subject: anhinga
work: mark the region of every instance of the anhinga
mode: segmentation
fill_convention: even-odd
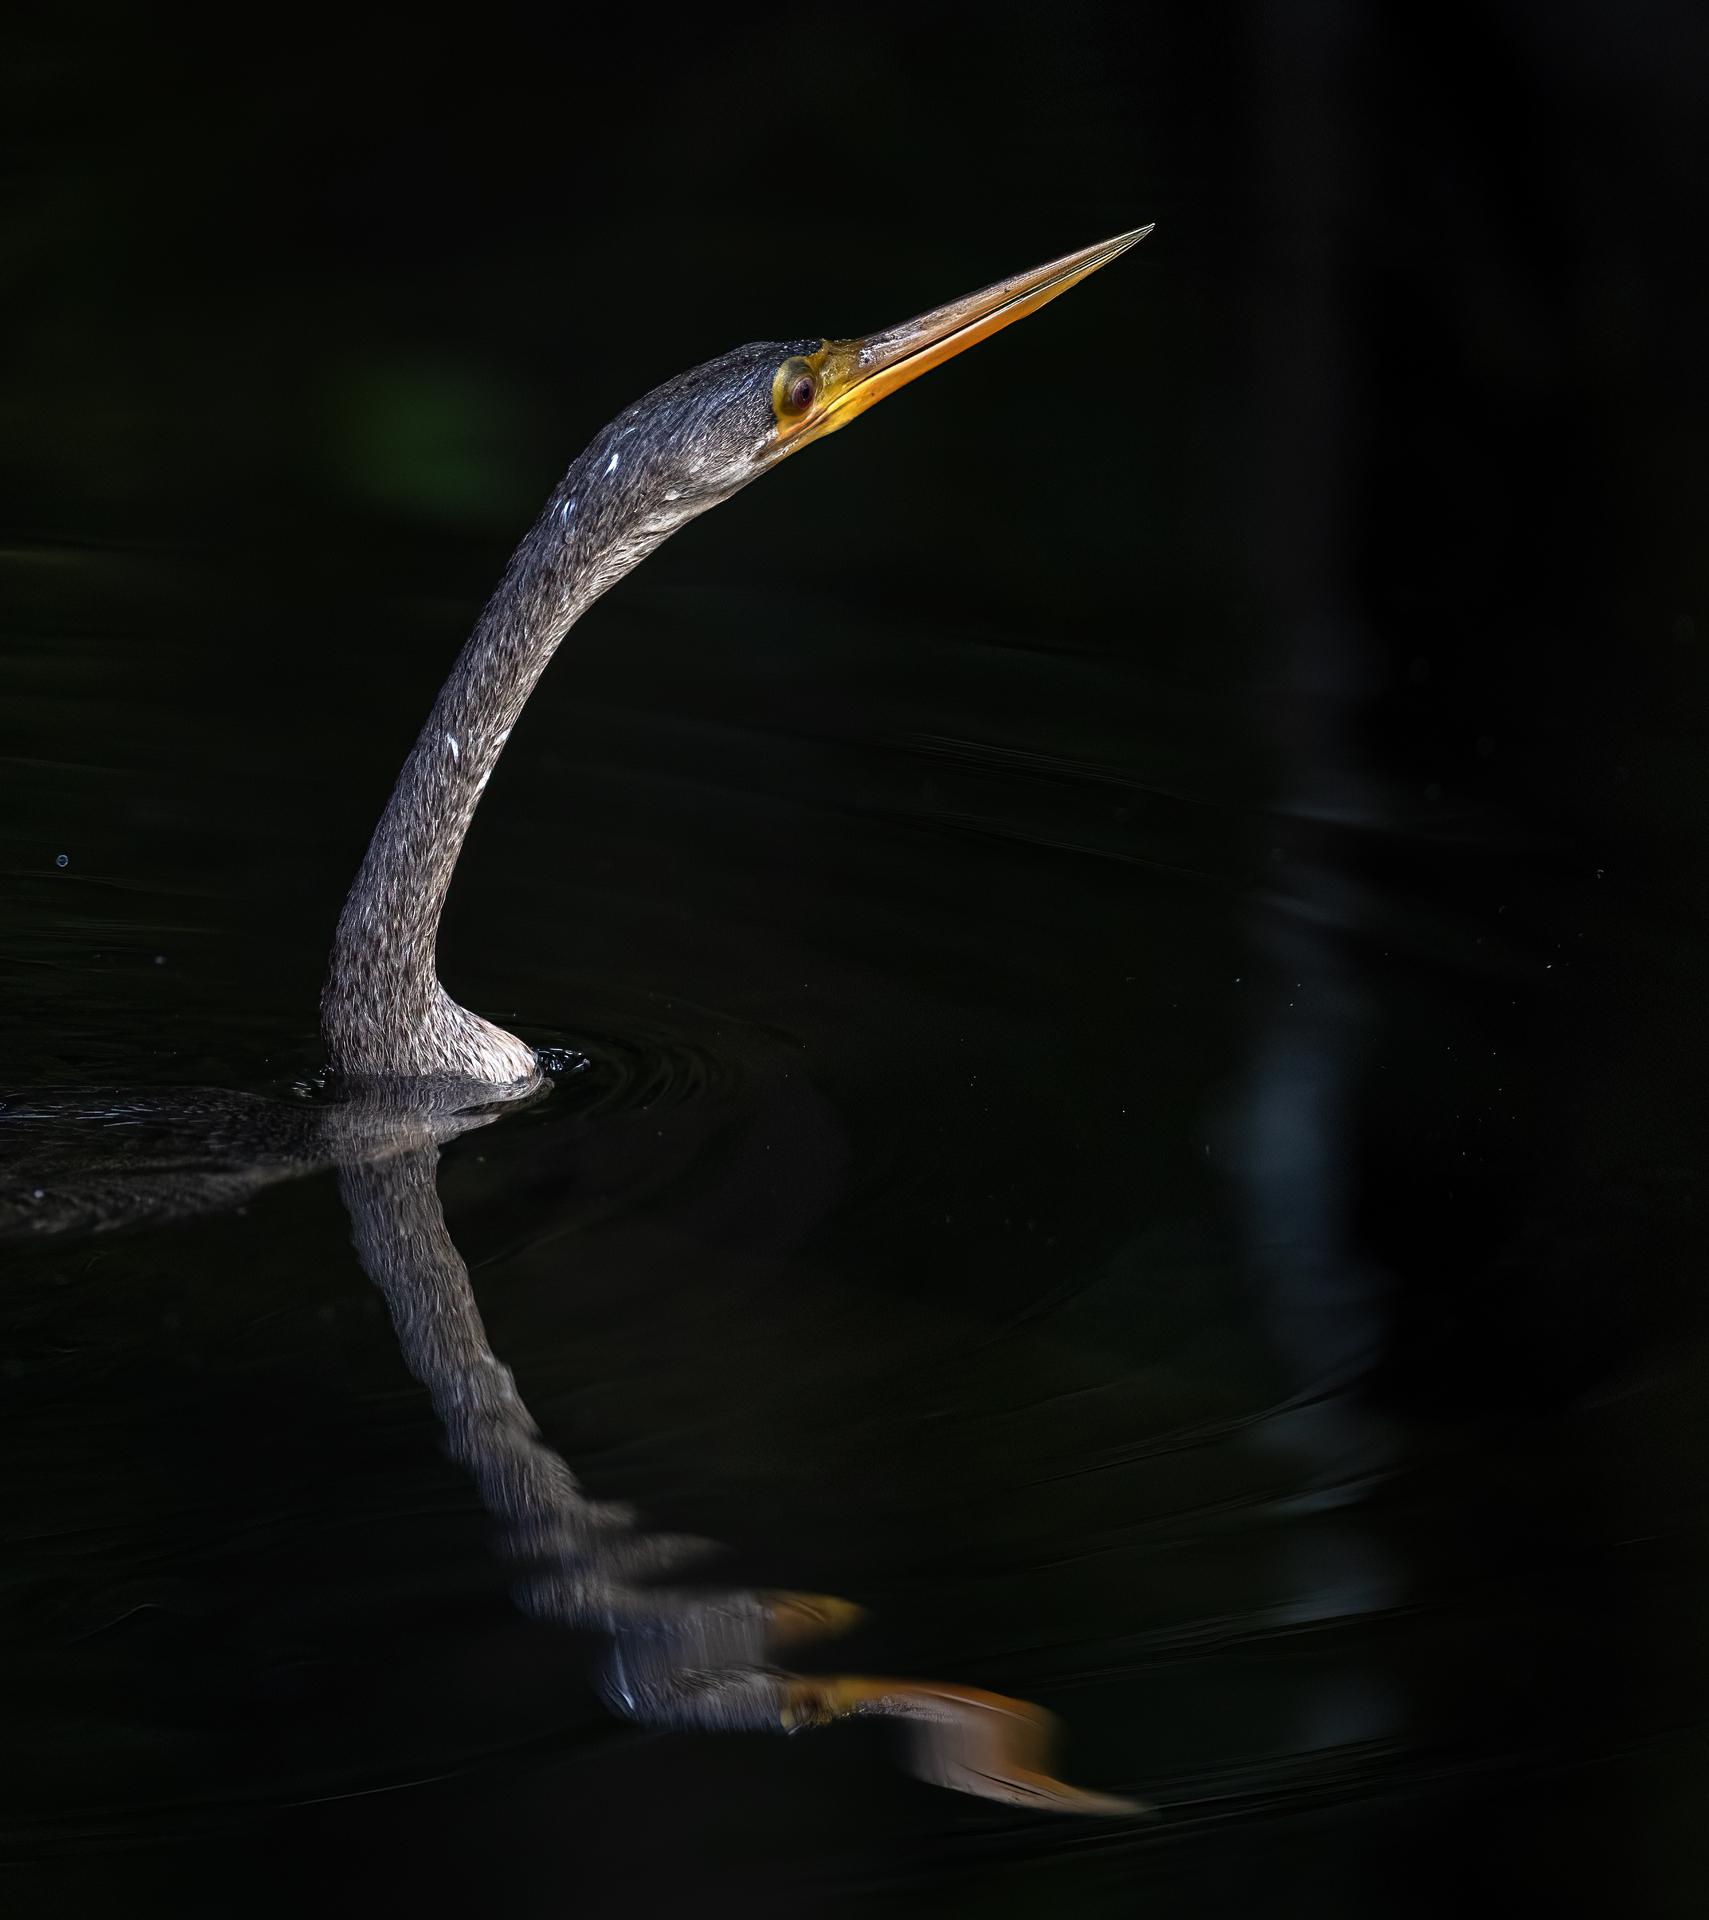
[[[16,1149],[14,1198],[0,1206],[0,1235],[97,1230],[230,1206],[267,1181],[335,1165],[361,1264],[385,1295],[408,1367],[428,1389],[452,1454],[500,1521],[520,1603],[542,1618],[604,1630],[611,1650],[597,1684],[615,1712],[655,1727],[789,1728],[860,1713],[908,1721],[916,1773],[957,1790],[1048,1811],[1138,1812],[1138,1803],[1068,1787],[1047,1773],[1051,1719],[1025,1702],[945,1682],[795,1674],[773,1663],[780,1646],[844,1626],[857,1610],[824,1596],[661,1587],[657,1578],[706,1546],[640,1530],[632,1512],[592,1500],[543,1438],[486,1338],[465,1265],[447,1231],[435,1184],[439,1145],[547,1084],[532,1048],[448,997],[436,978],[435,938],[454,867],[477,803],[530,693],[567,630],[588,606],[680,526],[932,367],[1044,304],[1145,237],[1146,227],[1083,249],[865,339],[750,344],[665,383],[617,417],[574,462],[515,555],[444,686],[387,804],[338,924],[321,1011],[335,1098],[310,1110],[216,1089],[44,1093],[0,1100]],[[77,1144],[92,1125],[107,1137],[94,1153]]]
[[[513,558],[455,665],[398,779],[338,922],[322,1004],[322,1030],[330,1066],[345,1078],[450,1078],[504,1087],[531,1084],[539,1069],[528,1045],[450,999],[436,977],[435,940],[453,871],[480,796],[538,678],[577,617],[674,532],[814,440],[839,429],[889,393],[1048,302],[1144,238],[1146,227],[1095,244],[863,339],[748,344],[664,383],[617,416],[573,463]]]

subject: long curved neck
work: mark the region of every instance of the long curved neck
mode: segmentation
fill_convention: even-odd
[[[643,493],[626,474],[612,485],[604,435],[572,467],[517,552],[451,672],[397,781],[339,919],[322,1000],[322,1032],[331,1066],[341,1074],[360,1076],[452,1076],[500,1085],[528,1079],[538,1068],[526,1044],[453,1002],[436,979],[436,939],[451,878],[481,794],[534,686],[571,625],[592,601],[649,553],[681,520],[649,513]]]

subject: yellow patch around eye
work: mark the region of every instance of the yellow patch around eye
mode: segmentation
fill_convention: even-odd
[[[806,356],[791,356],[780,365],[774,377],[772,396],[773,409],[780,428],[788,433],[810,416],[820,392],[820,374],[829,350],[828,344],[814,354]],[[810,382],[811,390],[804,405],[796,403],[796,391],[803,380]]]

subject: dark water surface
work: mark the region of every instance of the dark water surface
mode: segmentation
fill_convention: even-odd
[[[428,47],[287,45],[255,69],[116,10],[83,45],[44,19],[17,36],[0,672],[1,1136],[1,1869],[14,1913],[1016,1913],[1328,1916],[1698,1913],[1705,1886],[1704,872],[1709,694],[1701,317],[1700,225],[1702,81],[1689,22],[1472,8],[1435,27],[1405,10],[1148,7],[973,34],[953,8],[861,49],[854,80],[731,146],[713,101],[776,59],[772,16],[651,48],[645,92],[612,92],[543,14]],[[1063,1722],[1067,1779],[1155,1804],[1150,1821],[1023,1813],[910,1779],[882,1723],[779,1735],[649,1731],[614,1718],[590,1685],[600,1645],[518,1611],[485,1513],[357,1260],[332,1172],[256,1182],[219,1211],[106,1233],[42,1230],[40,1090],[234,1089],[307,1112],[323,1099],[314,1005],[336,909],[413,732],[535,502],[597,424],[657,380],[744,337],[872,326],[1151,216],[1145,248],[690,528],[586,617],[539,688],[484,801],[455,883],[440,960],[452,993],[554,1053],[550,1097],[445,1145],[438,1187],[497,1356],[588,1492],[723,1550],[682,1580],[841,1595],[865,1617],[798,1665],[956,1681],[1040,1703]],[[829,226],[776,221],[800,178],[864,181]],[[561,85],[574,141],[541,129]],[[1617,236],[1577,213],[1627,206]]]

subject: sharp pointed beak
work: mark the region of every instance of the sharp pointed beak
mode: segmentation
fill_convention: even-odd
[[[1082,249],[948,303],[887,330],[857,340],[829,341],[804,364],[814,372],[817,391],[814,404],[793,421],[780,416],[779,451],[787,451],[843,426],[890,393],[1044,305],[1142,240],[1153,228],[1148,225]]]

